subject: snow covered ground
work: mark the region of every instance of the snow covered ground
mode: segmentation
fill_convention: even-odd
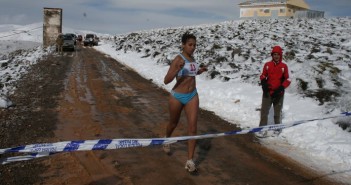
[[[351,98],[350,94],[351,86],[351,18],[332,18],[313,20],[293,20],[230,21],[217,24],[141,31],[120,35],[112,36],[100,34],[102,41],[96,49],[107,54],[132,68],[146,78],[169,91],[175,84],[163,85],[163,78],[168,69],[168,65],[171,61],[180,51],[180,37],[186,30],[196,34],[198,45],[194,56],[198,62],[209,66],[209,71],[197,77],[197,84],[200,100],[200,107],[214,112],[224,119],[243,128],[250,128],[257,127],[259,122],[259,111],[262,93],[258,78],[264,63],[270,59],[270,51],[272,46],[279,45],[284,49],[284,58],[289,67],[292,80],[291,86],[287,89],[283,109],[283,123],[290,123],[302,120],[326,117],[339,114],[344,111],[351,111]],[[309,167],[323,172],[326,176],[334,178],[346,183],[351,183],[351,121],[349,117],[313,121],[286,129],[277,137],[272,137],[262,140],[263,144]],[[9,102],[6,98],[15,89],[12,84],[24,74],[30,66],[53,50],[41,48],[42,29],[37,29],[41,23],[23,26],[13,25],[0,25],[0,78],[0,107],[6,107]],[[81,31],[68,28],[65,32],[82,33]]]

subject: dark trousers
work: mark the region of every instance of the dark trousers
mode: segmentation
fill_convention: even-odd
[[[63,53],[63,45],[59,44],[57,44],[57,52],[59,53]]]
[[[271,98],[271,96],[269,94],[266,98],[263,94],[262,99],[261,110],[260,125],[258,126],[263,126],[267,125],[268,119],[269,111],[273,103],[274,115],[274,123],[277,124],[281,124],[281,116],[283,105],[284,95],[282,95],[276,98]]]

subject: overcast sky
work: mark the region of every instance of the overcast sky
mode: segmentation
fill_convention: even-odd
[[[56,8],[63,8],[63,26],[80,30],[89,30],[101,33],[118,34],[142,30],[147,30],[155,28],[163,28],[212,23],[239,19],[239,9],[238,4],[245,0],[148,0],[36,0],[32,1],[14,0],[0,0],[1,4],[0,9],[0,24],[16,24],[23,25],[41,22],[43,21],[43,7]],[[311,9],[316,10],[325,11],[325,17],[343,16],[351,16],[351,0],[337,0],[333,1],[327,0],[304,0],[309,4]]]

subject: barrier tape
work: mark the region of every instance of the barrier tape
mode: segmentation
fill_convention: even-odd
[[[0,149],[0,154],[11,153],[30,153],[29,155],[12,157],[5,158],[0,160],[0,164],[6,164],[12,162],[29,160],[33,159],[47,156],[63,152],[81,151],[104,150],[120,149],[124,148],[141,147],[169,144],[187,140],[213,138],[225,136],[234,135],[253,133],[264,131],[276,130],[283,129],[299,125],[305,123],[318,120],[322,120],[340,117],[351,116],[351,112],[344,112],[340,115],[306,120],[296,121],[292,123],[288,124],[283,124],[269,125],[248,129],[231,131],[227,132],[220,133],[199,135],[193,136],[187,136],[164,138],[138,139],[131,138],[119,139],[111,139],[89,140],[66,141],[54,143],[48,143],[34,144],[22,146],[11,148]]]

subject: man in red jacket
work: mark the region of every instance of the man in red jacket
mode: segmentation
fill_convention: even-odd
[[[274,112],[274,124],[281,124],[281,114],[283,106],[284,94],[285,89],[289,86],[291,82],[289,78],[289,74],[287,65],[282,62],[283,54],[281,46],[274,46],[271,53],[272,59],[271,61],[265,63],[260,77],[263,93],[262,99],[261,110],[260,126],[266,126],[268,121],[268,116],[271,105],[273,104]],[[267,132],[257,134],[258,137],[267,137]],[[282,131],[278,130],[275,134],[279,134]]]

